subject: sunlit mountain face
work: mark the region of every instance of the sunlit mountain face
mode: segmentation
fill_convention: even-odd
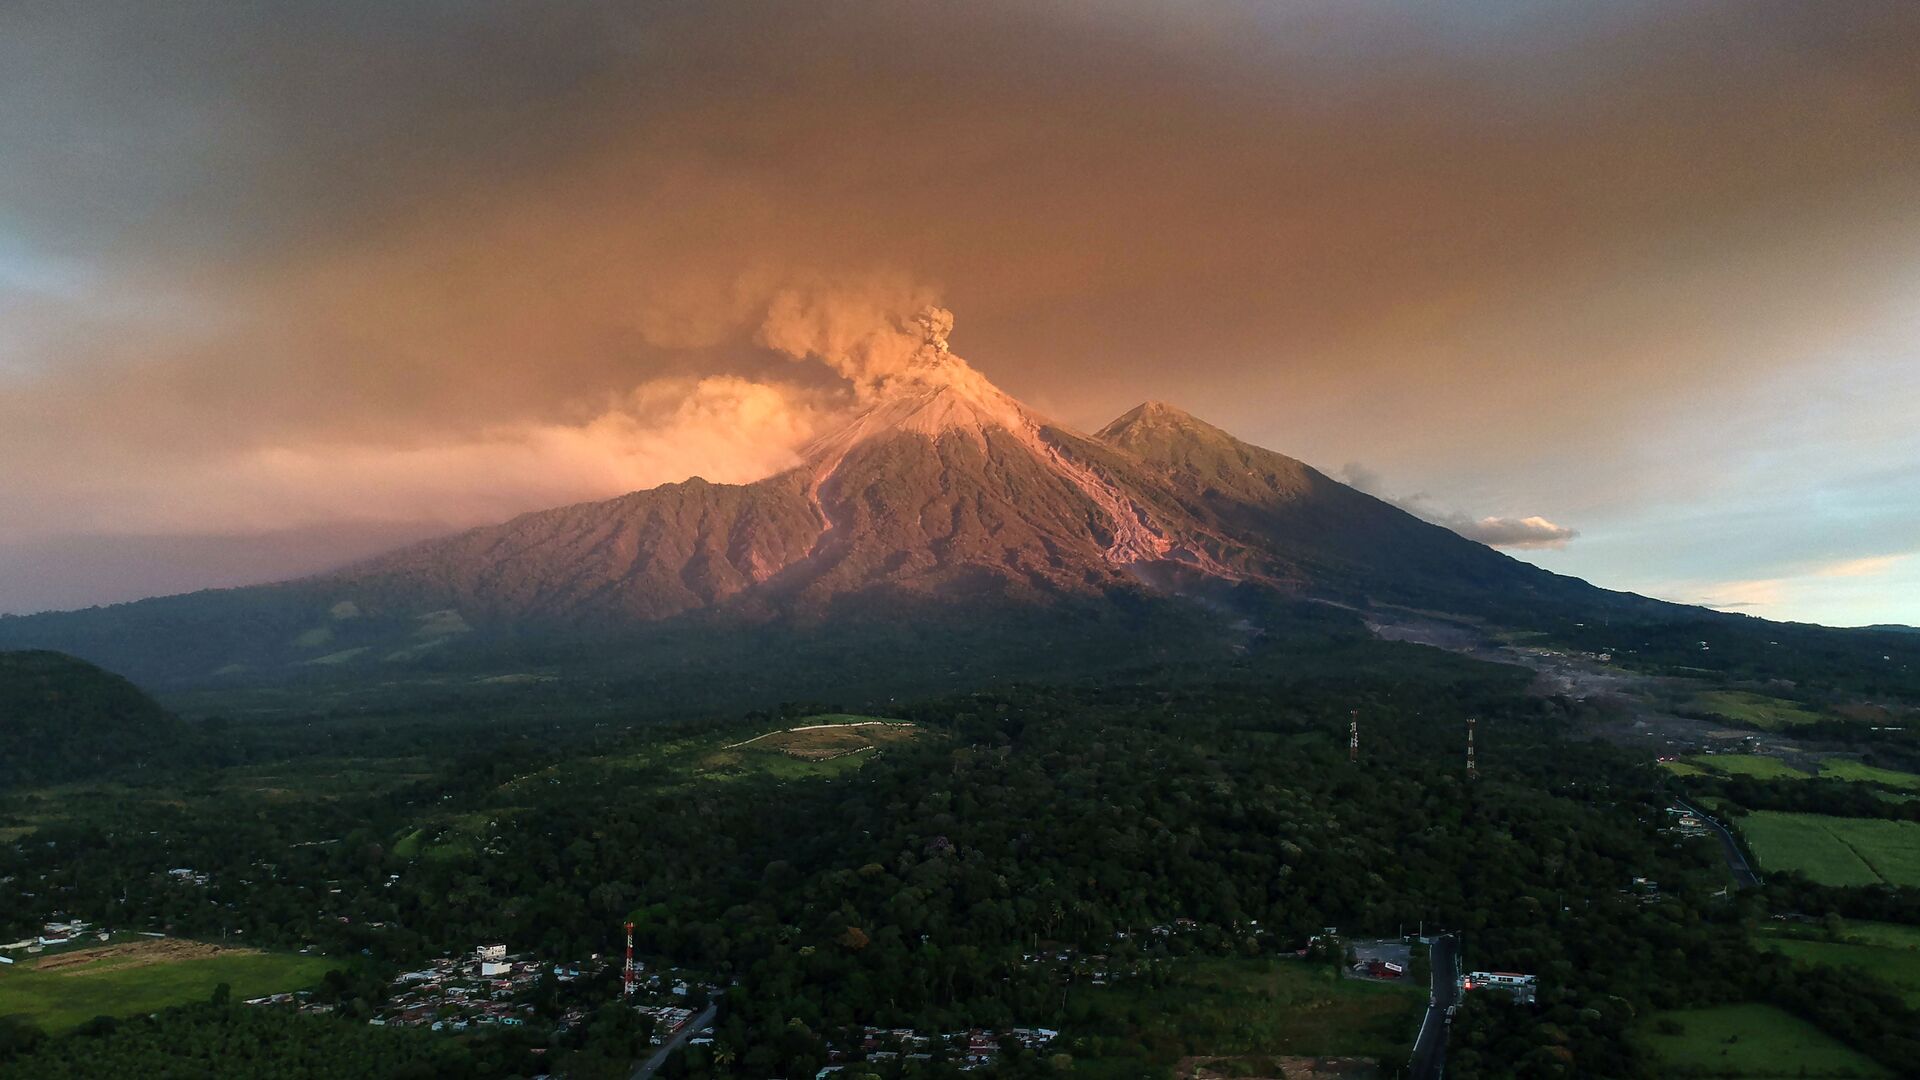
[[[1091,436],[1048,418],[1003,392],[949,349],[950,312],[928,307],[901,324],[902,341],[885,367],[871,360],[851,417],[801,449],[796,465],[746,485],[690,480],[512,518],[294,582],[0,623],[0,636],[94,655],[141,674],[185,681],[401,670],[477,656],[502,640],[586,632],[647,633],[676,618],[748,626],[818,626],[846,610],[966,614],[984,625],[1046,613],[1143,604],[1170,606],[1220,626],[1244,622],[1247,603],[1316,601],[1342,611],[1378,604],[1429,604],[1473,614],[1531,604],[1659,611],[1661,605],[1605,593],[1511,559],[1334,480],[1294,459],[1250,445],[1165,403],[1141,404]]]

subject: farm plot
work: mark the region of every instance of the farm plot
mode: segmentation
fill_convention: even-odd
[[[1758,810],[1738,820],[1740,828],[1760,868],[1766,871],[1797,871],[1822,884],[1838,886],[1886,884],[1920,886],[1920,823]]]
[[[0,1016],[21,1018],[51,1033],[67,1030],[97,1016],[129,1016],[208,999],[219,983],[229,984],[234,1001],[312,986],[336,963],[324,957],[264,952],[176,939],[145,939],[54,954],[0,968]]]
[[[1796,928],[1770,928],[1755,935],[1759,946],[1781,953],[1801,963],[1864,973],[1880,980],[1901,994],[1909,1005],[1920,1009],[1920,927],[1868,922],[1845,923],[1834,941]]]
[[[1661,1061],[1670,1076],[1736,1077],[1745,1080],[1779,1077],[1890,1077],[1892,1072],[1798,1017],[1772,1006],[1757,1003],[1663,1012],[1650,1017],[1634,1031],[1634,1039]]]

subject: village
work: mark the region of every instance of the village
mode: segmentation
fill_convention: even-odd
[[[1054,1029],[1018,1027],[1003,1031],[981,1028],[960,1031],[924,1034],[912,1029],[867,1027],[863,1028],[861,1045],[857,1048],[842,1048],[829,1045],[829,1063],[816,1073],[816,1080],[820,1080],[857,1062],[932,1061],[939,1058],[957,1063],[961,1069],[970,1070],[991,1065],[1008,1044],[1035,1051],[1049,1047],[1060,1035]]]

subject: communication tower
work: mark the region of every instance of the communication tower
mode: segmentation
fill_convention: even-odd
[[[633,954],[633,923],[629,920],[625,925],[625,957],[623,973],[623,995],[629,997],[633,994],[635,987],[635,970]]]

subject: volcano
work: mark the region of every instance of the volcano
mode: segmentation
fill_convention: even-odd
[[[146,678],[196,679],[443,662],[481,642],[610,639],[649,627],[749,628],[776,624],[817,630],[853,610],[878,624],[964,610],[970,619],[1173,601],[1223,611],[1235,597],[1277,596],[1354,608],[1389,605],[1474,614],[1604,601],[1617,595],[1529,566],[1336,481],[1293,458],[1248,444],[1170,405],[1149,401],[1090,435],[1048,419],[1001,391],[948,349],[949,316],[937,312],[921,317],[919,346],[899,369],[861,388],[861,406],[847,424],[806,448],[797,466],[753,483],[729,486],[694,478],[610,499],[532,513],[292,583],[198,593],[100,609],[0,620],[0,644],[58,648]]]
[[[961,600],[996,598],[1032,603],[1059,596],[1142,589],[1173,593],[1241,583],[1330,599],[1405,601],[1498,588],[1527,593],[1565,582],[1346,486],[1290,457],[1248,445],[1170,405],[1149,401],[1090,436],[1050,420],[1001,391],[948,349],[941,319],[922,319],[926,337],[905,369],[879,383],[852,421],[806,448],[799,466],[752,484],[719,486],[696,478],[603,501],[539,512],[396,552],[317,581],[362,611],[417,609],[458,612],[464,620],[662,619],[697,610],[723,609],[758,617],[822,612],[843,595],[884,593]]]

